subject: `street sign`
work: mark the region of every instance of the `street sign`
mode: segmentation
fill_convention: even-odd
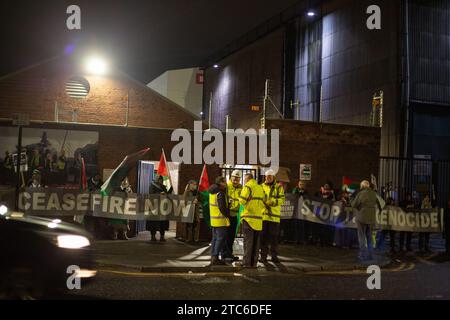
[[[311,175],[312,165],[310,164],[300,164],[300,180],[311,180]]]
[[[21,153],[20,166],[20,170],[21,172],[25,172],[28,171],[28,158],[25,152],[23,152]],[[17,171],[17,159],[18,157],[16,152],[14,155],[13,153],[13,157],[14,169],[16,173]]]
[[[30,122],[29,114],[19,113],[13,113],[12,116],[13,121],[13,125],[18,126],[27,126],[31,123]]]

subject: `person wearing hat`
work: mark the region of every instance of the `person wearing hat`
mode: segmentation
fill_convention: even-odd
[[[241,180],[241,170],[234,170],[231,175],[231,177],[227,184],[227,189],[229,205],[230,217],[230,226],[227,232],[227,251],[230,256],[226,258],[236,262],[239,258],[233,255],[233,245],[235,240],[237,229],[238,222],[237,218],[240,206],[239,197],[243,188],[240,182]]]
[[[211,266],[229,264],[228,258],[230,255],[227,249],[227,234],[230,224],[230,216],[227,189],[227,183],[225,177],[220,176],[215,179],[215,184],[211,185],[209,189],[210,221],[212,229],[211,252]],[[218,259],[220,254],[222,259]]]
[[[239,265],[245,268],[256,268],[257,266],[259,249],[260,235],[263,228],[263,214],[265,209],[264,200],[264,191],[262,186],[258,184],[251,173],[245,175],[244,180],[245,184],[240,195],[239,200],[240,204],[244,206],[243,210],[240,217],[242,224],[242,231],[244,239],[244,254],[243,261]]]
[[[146,229],[150,231],[151,237],[151,242],[156,242],[156,232],[159,231],[160,235],[160,242],[165,242],[165,231],[167,231],[169,227],[169,220],[159,221],[154,221],[148,220],[146,223]],[[154,180],[150,186],[149,190],[149,194],[167,194],[169,193],[166,187],[163,183],[163,176],[156,174]]]
[[[41,174],[39,170],[35,169],[32,172],[32,176],[30,180],[27,185],[28,187],[33,188],[38,188],[42,187],[41,182]]]
[[[278,240],[280,232],[280,221],[281,205],[284,203],[285,199],[284,189],[280,183],[276,181],[275,173],[271,168],[265,172],[265,180],[262,186],[265,196],[264,205],[265,203],[265,208],[263,218],[263,228],[261,238],[261,250],[260,254],[261,256],[260,261],[263,263],[267,263],[267,256],[269,252],[269,246],[272,262],[279,263],[278,254]]]
[[[193,222],[191,223],[182,223],[183,235],[188,243],[191,242],[199,242],[200,226],[200,220],[199,205],[196,205],[199,203],[199,199],[198,186],[197,181],[193,180],[189,180],[184,192],[183,197],[185,201],[189,198],[194,198],[193,203],[195,206]]]

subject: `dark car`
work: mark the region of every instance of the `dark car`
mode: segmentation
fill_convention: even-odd
[[[10,212],[5,205],[0,205],[0,296],[7,297],[28,297],[37,298],[55,294],[70,289],[78,289],[86,280],[95,276],[96,272],[93,267],[92,253],[90,247],[92,237],[87,231],[72,224],[63,222],[59,219],[50,219],[23,215],[22,213]]]

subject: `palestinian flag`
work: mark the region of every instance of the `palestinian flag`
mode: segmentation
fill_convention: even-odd
[[[200,178],[198,186],[198,192],[200,193],[201,197],[201,202],[203,213],[203,217],[209,227],[210,227],[210,223],[209,204],[209,192],[208,190],[210,186],[209,181],[208,175],[206,169],[206,165],[204,165]]]
[[[144,149],[130,155],[127,155],[119,165],[113,172],[109,178],[105,181],[101,188],[101,195],[110,195],[121,186],[122,181],[126,178],[129,172],[136,164],[138,160],[142,159],[145,154],[151,149],[149,148]]]
[[[235,236],[237,236],[239,228],[240,228],[241,220],[241,215],[244,209],[244,206],[242,205],[240,205],[239,210],[237,216],[237,224],[235,232]]]
[[[169,170],[165,155],[163,148],[162,151],[157,171],[157,174],[163,177],[163,183],[169,194],[172,187],[172,185],[170,177],[170,170]]]
[[[358,190],[359,190],[359,182],[355,180],[349,178],[345,176],[343,176],[342,183],[343,186],[347,186],[348,191],[352,193]]]

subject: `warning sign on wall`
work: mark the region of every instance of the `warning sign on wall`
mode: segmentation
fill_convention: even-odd
[[[300,180],[311,180],[311,173],[312,165],[310,164],[300,164]]]

